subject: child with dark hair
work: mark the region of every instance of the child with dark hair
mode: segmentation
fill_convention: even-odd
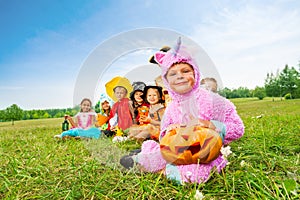
[[[132,104],[134,116],[133,118],[134,120],[134,124],[140,124],[139,119],[140,115],[139,114],[138,109],[144,106],[149,107],[149,105],[144,101],[143,97],[144,91],[145,86],[146,88],[146,84],[143,82],[135,82],[132,84],[133,88],[133,92],[131,92],[130,97]]]
[[[162,92],[162,88],[159,86],[146,86],[144,90],[144,92],[143,99],[144,97],[146,103],[150,105],[148,110],[143,114],[140,112],[141,113],[139,118],[140,126],[132,126],[129,130],[129,137],[135,139],[139,141],[142,141],[148,138],[155,139],[153,140],[158,140],[160,129],[160,124],[165,110],[164,101],[164,97]]]
[[[81,111],[74,116],[74,120],[69,115],[67,118],[70,122],[75,128],[65,131],[61,134],[53,136],[57,138],[65,139],[69,137],[86,138],[94,138],[98,139],[101,133],[99,129],[95,127],[95,123],[96,113],[91,109],[92,107],[92,103],[90,99],[86,98],[85,98],[81,101],[80,105]]]

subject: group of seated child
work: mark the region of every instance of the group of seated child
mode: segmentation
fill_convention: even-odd
[[[122,77],[116,77],[106,84],[107,88],[113,88],[113,94],[108,93],[115,101],[111,109],[107,122],[108,125],[106,130],[103,131],[105,135],[109,136],[116,135],[119,129],[120,130],[131,138],[140,141],[150,138],[154,139],[158,139],[160,128],[160,122],[163,116],[165,108],[163,91],[162,87],[155,85],[147,85],[143,82],[135,82],[131,85],[129,79]]]
[[[88,99],[83,99],[80,105],[81,111],[74,118],[75,128],[66,131],[54,137],[61,138],[71,137],[98,138],[103,134],[107,136],[125,135],[134,140],[142,142],[140,150],[121,157],[120,163],[124,168],[129,169],[136,167],[144,172],[159,173],[179,183],[201,183],[206,182],[214,171],[221,172],[228,162],[225,154],[221,152],[222,147],[241,137],[244,133],[244,125],[237,113],[234,104],[217,94],[217,83],[215,79],[205,77],[201,82],[199,68],[194,59],[181,44],[181,38],[179,38],[176,45],[173,49],[163,49],[155,53],[151,63],[156,63],[162,70],[161,76],[155,79],[156,85],[147,85],[142,82],[135,82],[131,84],[127,78],[117,76],[105,84],[107,99],[101,101],[101,110],[97,115],[92,109],[92,102]],[[113,104],[109,101],[108,96],[113,100]],[[69,121],[73,122],[72,117],[68,117]]]
[[[67,120],[71,123],[72,128],[54,136],[56,138],[66,139],[69,138],[93,138],[98,139],[103,132],[107,136],[122,135],[124,132],[130,138],[141,142],[147,139],[151,139],[158,140],[160,129],[160,124],[166,107],[164,91],[162,87],[157,85],[147,85],[142,81],[134,82],[130,86],[130,82],[127,78],[121,77],[116,77],[106,84],[106,86],[112,86],[109,84],[114,84],[112,92],[107,95],[103,93],[100,95],[99,106],[99,111],[97,114],[92,108],[92,103],[90,99],[86,98],[83,99],[80,104],[80,112],[75,115],[74,119],[70,116],[66,116]],[[207,89],[216,92],[217,90],[217,81],[213,78],[203,78],[200,84]]]

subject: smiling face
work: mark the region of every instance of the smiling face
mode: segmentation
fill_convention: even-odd
[[[86,100],[84,100],[81,104],[81,111],[84,112],[89,112],[91,108],[91,104],[90,101]]]
[[[135,101],[139,104],[142,104],[143,102],[143,97],[142,99],[143,92],[139,91],[137,91],[134,93],[134,97]]]
[[[105,100],[102,104],[102,109],[106,111],[107,109],[108,111],[110,107],[109,102]]]
[[[149,88],[147,92],[146,98],[150,105],[153,105],[158,103],[160,98],[158,90],[153,88]]]
[[[174,64],[168,71],[166,75],[166,78],[169,84],[171,89],[175,92],[179,94],[184,94],[192,90],[193,87],[195,83],[194,71],[192,67],[189,64],[185,63],[177,63],[179,64]]]

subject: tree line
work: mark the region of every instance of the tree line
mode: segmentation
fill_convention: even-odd
[[[277,71],[276,74],[272,73],[268,73],[263,87],[258,86],[252,90],[245,87],[240,87],[236,89],[230,89],[226,87],[218,92],[221,95],[229,99],[234,98],[238,98],[257,97],[258,99],[262,99],[266,97],[282,97],[288,99],[300,98],[300,62],[298,65],[299,71],[294,67],[289,67],[287,64],[282,71]],[[12,125],[17,120],[39,119],[44,118],[57,118],[62,117],[66,114],[73,116],[78,113],[80,109],[79,105],[73,108],[61,109],[30,110],[26,111],[21,109],[18,105],[14,104],[4,110],[0,110],[0,121],[12,121]],[[95,112],[99,111],[99,101],[95,107]]]
[[[33,110],[25,110],[21,109],[18,105],[14,104],[4,110],[0,110],[0,122],[7,121],[12,121],[12,124],[14,124],[14,121],[19,120],[39,119],[50,118],[57,118],[64,117],[65,114],[73,116],[77,113],[79,112],[80,108],[79,106],[75,106],[74,108],[61,109],[57,109]]]
[[[232,98],[239,98],[256,97],[262,99],[265,97],[284,97],[285,99],[289,99],[300,98],[300,63],[299,66],[299,71],[294,67],[289,67],[287,64],[282,71],[277,71],[276,75],[273,73],[268,73],[264,83],[263,87],[256,86],[256,89],[251,90],[245,87],[240,87],[237,89],[230,89],[226,87],[222,90],[219,91],[220,95],[221,95],[229,99]]]

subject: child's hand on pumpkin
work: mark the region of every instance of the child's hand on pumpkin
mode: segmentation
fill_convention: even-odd
[[[200,121],[204,121],[197,118],[193,118],[188,122],[187,126],[189,127],[190,126],[203,126],[203,123]]]
[[[176,129],[181,127],[181,125],[179,124],[172,124],[170,125],[166,128],[166,132],[169,132],[171,130]]]
[[[207,120],[199,119],[194,119],[190,121],[188,125],[191,126],[200,126],[205,128],[209,128],[214,130],[216,129],[215,125],[211,122]]]
[[[148,117],[144,115],[141,115],[139,118],[139,122],[142,123],[150,123],[151,122],[151,118]]]

